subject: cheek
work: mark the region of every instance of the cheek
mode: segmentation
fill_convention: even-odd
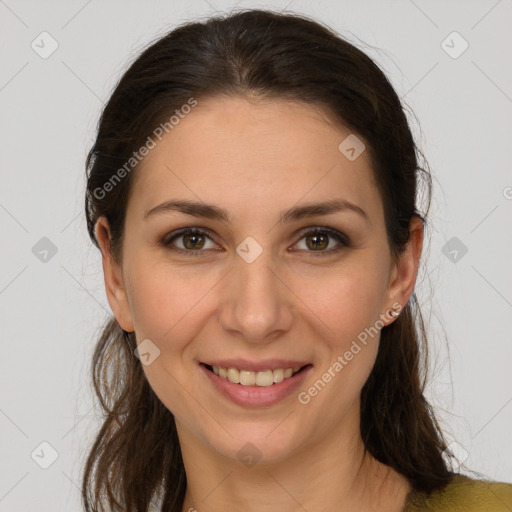
[[[378,352],[381,324],[380,315],[384,313],[383,306],[387,288],[386,262],[378,262],[376,258],[368,254],[358,254],[353,260],[328,275],[319,272],[315,277],[302,280],[297,295],[306,298],[305,302],[311,311],[309,315],[312,320],[314,334],[318,339],[319,346],[324,348],[321,365],[318,369],[320,378],[319,389],[325,383],[329,390],[322,396],[330,402],[336,403],[338,412],[345,410],[358,396],[373,367]],[[320,399],[318,405],[324,401]]]
[[[322,429],[336,428],[341,418],[348,413],[359,399],[361,391],[373,368],[379,347],[380,330],[375,326],[381,312],[379,292],[375,286],[377,281],[369,282],[367,273],[363,276],[353,272],[349,276],[333,282],[332,278],[326,281],[322,292],[320,287],[316,288],[316,292],[309,291],[308,304],[314,304],[311,308],[317,318],[316,323],[322,330],[314,327],[314,333],[318,338],[319,355],[321,359],[316,376],[301,392],[299,399],[301,404],[308,404],[313,415],[322,416],[324,423]]]
[[[194,412],[194,407],[190,405],[190,396],[200,396],[199,392],[189,380],[190,368],[190,357],[188,357],[188,348],[202,328],[201,318],[206,317],[207,293],[215,283],[207,279],[196,279],[192,276],[182,276],[180,272],[158,263],[134,266],[130,286],[131,305],[138,344],[149,338],[159,351],[151,364],[143,365],[143,370],[152,389],[166,407],[177,417],[186,417]]]
[[[190,338],[193,334],[195,325],[197,330],[198,316],[201,312],[205,295],[215,284],[215,277],[206,275],[200,279],[192,273],[156,262],[152,264],[139,264],[133,267],[130,289],[131,305],[135,327],[138,334],[170,348],[169,343],[172,339],[174,345],[179,344],[180,333],[187,332]]]
[[[294,290],[320,322],[321,331],[326,333],[327,338],[332,339],[339,344],[341,348],[365,329],[373,326],[383,311],[383,306],[385,299],[387,278],[384,267],[375,263],[371,264],[366,258],[361,258],[357,263],[345,265],[334,271],[328,273],[316,272],[314,276],[302,277],[294,286]]]

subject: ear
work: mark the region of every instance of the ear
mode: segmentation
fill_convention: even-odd
[[[416,216],[413,216],[409,224],[410,238],[404,251],[399,255],[398,260],[393,262],[388,291],[388,309],[400,310],[404,308],[414,290],[420,258],[422,250],[423,238],[423,220]]]
[[[134,327],[124,283],[121,266],[114,260],[111,252],[110,239],[111,239],[109,223],[106,217],[102,216],[96,221],[95,232],[102,254],[102,262],[107,299],[118,323],[123,330],[130,332],[134,332]]]

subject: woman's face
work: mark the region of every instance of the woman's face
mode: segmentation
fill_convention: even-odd
[[[147,379],[158,397],[175,416],[179,434],[232,459],[251,456],[270,462],[300,455],[305,449],[344,433],[358,432],[360,392],[374,364],[378,348],[380,327],[393,321],[389,309],[405,304],[413,290],[420,245],[393,262],[386,236],[382,202],[372,174],[368,152],[355,145],[352,137],[339,147],[351,132],[330,123],[320,111],[296,101],[249,101],[240,97],[201,102],[152,149],[136,172],[127,211],[122,266],[114,265],[103,251],[108,300],[122,329],[136,332]],[[242,371],[239,376],[245,383],[280,381],[286,374],[278,369],[308,365],[294,376],[268,386],[233,384],[204,366],[230,366],[238,370],[276,370],[260,374]],[[198,204],[185,210],[160,206],[175,201]],[[105,250],[106,221],[100,220],[96,232]],[[329,201],[336,208],[303,208]],[[195,228],[199,233],[182,235],[183,228]],[[317,228],[318,234],[304,234],[309,228]]]

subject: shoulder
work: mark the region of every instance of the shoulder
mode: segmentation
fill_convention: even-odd
[[[482,480],[477,480],[461,475],[455,475],[450,483],[442,490],[433,492],[428,496],[418,493],[413,493],[409,496],[403,512],[450,512],[508,512],[512,510],[512,484]]]

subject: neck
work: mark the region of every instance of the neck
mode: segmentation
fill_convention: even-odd
[[[306,445],[279,461],[266,462],[262,459],[250,467],[218,453],[197,437],[176,419],[176,423],[187,479],[187,487],[182,512],[218,512],[231,509],[252,512],[264,510],[268,512],[320,511],[335,510],[342,512],[378,510],[382,512],[397,512],[401,510],[410,487],[406,479],[391,468],[379,462],[366,451],[359,433],[358,416],[355,424],[347,425],[316,442]],[[353,435],[345,435],[350,431]]]

